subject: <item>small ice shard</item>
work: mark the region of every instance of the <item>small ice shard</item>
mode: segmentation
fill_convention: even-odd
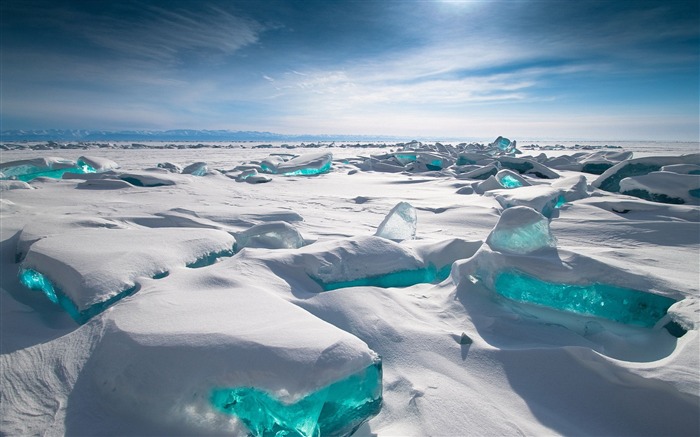
[[[286,435],[303,437],[351,435],[356,429],[380,411],[382,402],[382,371],[381,362],[378,358],[376,363],[359,372],[310,394],[291,404],[281,402],[264,391],[249,387],[216,389],[211,394],[211,403],[220,410],[240,418],[253,436],[277,436]]]
[[[414,207],[410,204],[406,202],[401,202],[394,206],[379,226],[374,236],[376,236],[395,241],[411,240],[415,239],[417,226],[417,213]]]
[[[236,240],[235,250],[238,251],[245,247],[276,249],[295,249],[304,246],[304,240],[298,230],[288,223],[281,221],[273,222],[256,225],[245,231],[235,234]]]
[[[548,219],[530,207],[516,206],[504,210],[498,222],[487,238],[486,242],[493,250],[517,254],[527,254],[541,249],[556,247],[556,239],[551,233]]]
[[[288,176],[305,175],[303,176],[321,174],[330,171],[333,157],[332,153],[322,152],[314,153],[301,155],[279,164],[276,169],[276,173]]]
[[[464,332],[463,331],[458,341],[460,345],[468,345],[473,343],[473,340]]]
[[[208,167],[206,162],[196,162],[189,165],[182,169],[182,174],[190,174],[196,176],[205,176],[208,172]]]
[[[540,279],[515,270],[506,270],[498,274],[494,281],[495,288],[498,293],[510,299],[521,302],[544,306],[564,311],[603,318],[622,323],[640,326],[649,328],[654,326],[667,312],[675,300],[664,296],[632,289],[597,283],[593,283],[585,285],[547,282]]]

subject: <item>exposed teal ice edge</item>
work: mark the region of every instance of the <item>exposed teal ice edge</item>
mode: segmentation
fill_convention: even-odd
[[[235,244],[231,249],[225,249],[217,252],[213,252],[205,255],[201,257],[190,263],[186,263],[186,267],[191,268],[199,268],[208,266],[214,264],[219,258],[226,257],[232,257],[235,253]]]
[[[82,161],[83,160],[78,160],[76,167],[63,168],[59,169],[49,169],[41,171],[37,171],[14,175],[10,175],[10,177],[14,177],[18,180],[28,182],[38,177],[47,177],[59,179],[66,173],[74,173],[78,174],[95,173],[95,169]]]
[[[597,283],[586,285],[547,282],[516,270],[507,270],[497,274],[494,282],[494,286],[497,293],[507,298],[520,302],[544,306],[568,312],[603,318],[622,323],[650,328],[654,326],[667,312],[668,308],[677,301],[667,297],[632,289]]]
[[[369,286],[384,288],[401,288],[410,286],[421,283],[441,282],[449,276],[451,269],[451,263],[438,270],[433,264],[421,269],[399,271],[381,275],[373,276],[346,281],[332,282],[324,282],[317,278],[313,279],[320,284],[324,291],[330,291],[342,288]]]
[[[45,276],[41,273],[31,269],[21,269],[19,273],[20,282],[29,289],[42,291],[50,301],[61,306],[71,317],[75,321],[79,324],[83,324],[93,317],[99,314],[118,301],[128,296],[134,294],[140,286],[136,285],[123,291],[102,302],[95,304],[84,310],[80,311],[73,301],[68,297]]]
[[[380,411],[382,403],[382,362],[378,358],[375,363],[356,373],[307,395],[295,403],[287,404],[281,402],[266,392],[253,387],[219,388],[212,390],[210,400],[214,407],[221,411],[238,417],[247,427],[251,435],[258,437],[287,436],[292,437],[347,436]]]
[[[523,186],[522,182],[513,176],[508,174],[506,174],[501,177],[499,181],[505,188],[515,188]]]

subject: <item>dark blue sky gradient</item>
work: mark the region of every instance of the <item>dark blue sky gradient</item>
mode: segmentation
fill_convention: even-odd
[[[155,1],[72,1],[4,0],[0,5],[2,88],[2,129],[80,128],[93,129],[208,129],[263,130],[285,133],[372,134],[445,137],[489,137],[501,134],[515,138],[700,140],[700,8],[697,1],[572,1],[564,0],[514,1],[234,1],[181,0]]]

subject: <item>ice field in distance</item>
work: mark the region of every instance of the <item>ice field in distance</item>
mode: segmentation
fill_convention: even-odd
[[[293,144],[81,144],[37,143],[3,144],[0,162],[1,277],[0,360],[2,367],[0,428],[5,434],[128,435],[514,435],[697,435],[700,425],[700,151],[697,144],[654,145],[539,145],[498,137],[491,143]]]

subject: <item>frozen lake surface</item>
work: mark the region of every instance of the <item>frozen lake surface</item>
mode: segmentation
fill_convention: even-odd
[[[18,176],[0,181],[0,299],[1,429],[4,434],[130,435],[261,434],[284,431],[297,435],[417,436],[432,435],[697,435],[700,425],[700,152],[697,143],[613,142],[605,143],[517,141],[518,155],[506,140],[491,147],[443,142],[384,144],[256,147],[259,143],[181,144],[158,143],[64,146],[41,143],[6,144],[0,155],[0,172],[60,171],[62,178]]]

